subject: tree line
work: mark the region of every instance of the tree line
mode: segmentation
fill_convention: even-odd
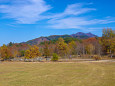
[[[112,28],[106,28],[108,29],[103,29],[102,36],[103,37],[97,37],[91,38],[80,40],[73,39],[68,41],[67,39],[66,41],[62,38],[57,39],[59,40],[51,41],[44,41],[46,42],[39,44],[41,45],[31,45],[20,43],[21,44],[11,42],[7,45],[3,44],[4,45],[0,47],[0,56],[2,60],[7,60],[13,58],[19,58],[23,57],[27,59],[35,58],[37,57],[41,57],[41,56],[46,58],[54,56],[52,60],[58,60],[58,55],[61,58],[67,58],[71,59],[72,57],[73,56],[85,58],[86,56],[90,58],[92,58],[92,56],[96,57],[97,60],[97,57],[100,57],[105,55],[110,56],[111,59],[115,54],[115,30],[110,29]]]

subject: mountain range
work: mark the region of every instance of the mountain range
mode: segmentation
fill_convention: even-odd
[[[28,42],[22,42],[24,43],[32,45],[40,44],[42,42],[47,41],[56,40],[61,37],[62,38],[72,38],[81,39],[85,39],[95,37],[97,37],[97,35],[95,35],[89,32],[90,33],[77,32],[79,33],[68,35],[53,35],[46,37],[41,37],[27,41]]]

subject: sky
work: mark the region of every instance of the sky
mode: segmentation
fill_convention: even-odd
[[[43,36],[56,35],[69,34],[73,34],[78,32],[82,32],[86,33],[90,32],[98,36],[101,36],[102,34],[102,29],[105,28],[109,27],[115,30],[115,0],[0,0],[0,46],[4,44],[8,44],[10,42],[18,43],[27,41],[33,39]]]

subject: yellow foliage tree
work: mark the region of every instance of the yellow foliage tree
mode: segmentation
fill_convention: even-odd
[[[56,44],[57,53],[61,56],[65,56],[68,52],[69,50],[67,44],[65,43],[63,38],[59,38]]]
[[[87,54],[92,55],[94,50],[95,50],[95,46],[92,44],[88,44],[85,49],[86,49]]]
[[[38,48],[35,44],[34,46],[30,46],[30,48],[29,49],[25,51],[25,58],[34,58],[41,55],[41,53],[39,51],[39,46]]]
[[[13,57],[11,52],[9,48],[4,44],[0,49],[1,53],[0,51],[1,55],[1,58],[5,60],[9,59],[9,58]]]
[[[111,54],[112,57],[112,55],[115,51],[114,48],[115,50],[115,30],[110,29],[112,28],[106,28],[108,29],[103,29],[103,35],[101,39],[100,38],[100,42],[103,48],[103,52],[105,52],[107,54]]]
[[[68,45],[69,45],[69,50],[70,54],[74,54],[72,55],[76,54],[77,44],[76,45],[75,41],[71,41]]]

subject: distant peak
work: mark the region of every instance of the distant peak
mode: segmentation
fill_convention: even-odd
[[[88,33],[79,32],[75,34],[70,35],[74,37],[79,36],[83,36],[92,37],[96,37],[96,35],[95,35],[90,32]]]

